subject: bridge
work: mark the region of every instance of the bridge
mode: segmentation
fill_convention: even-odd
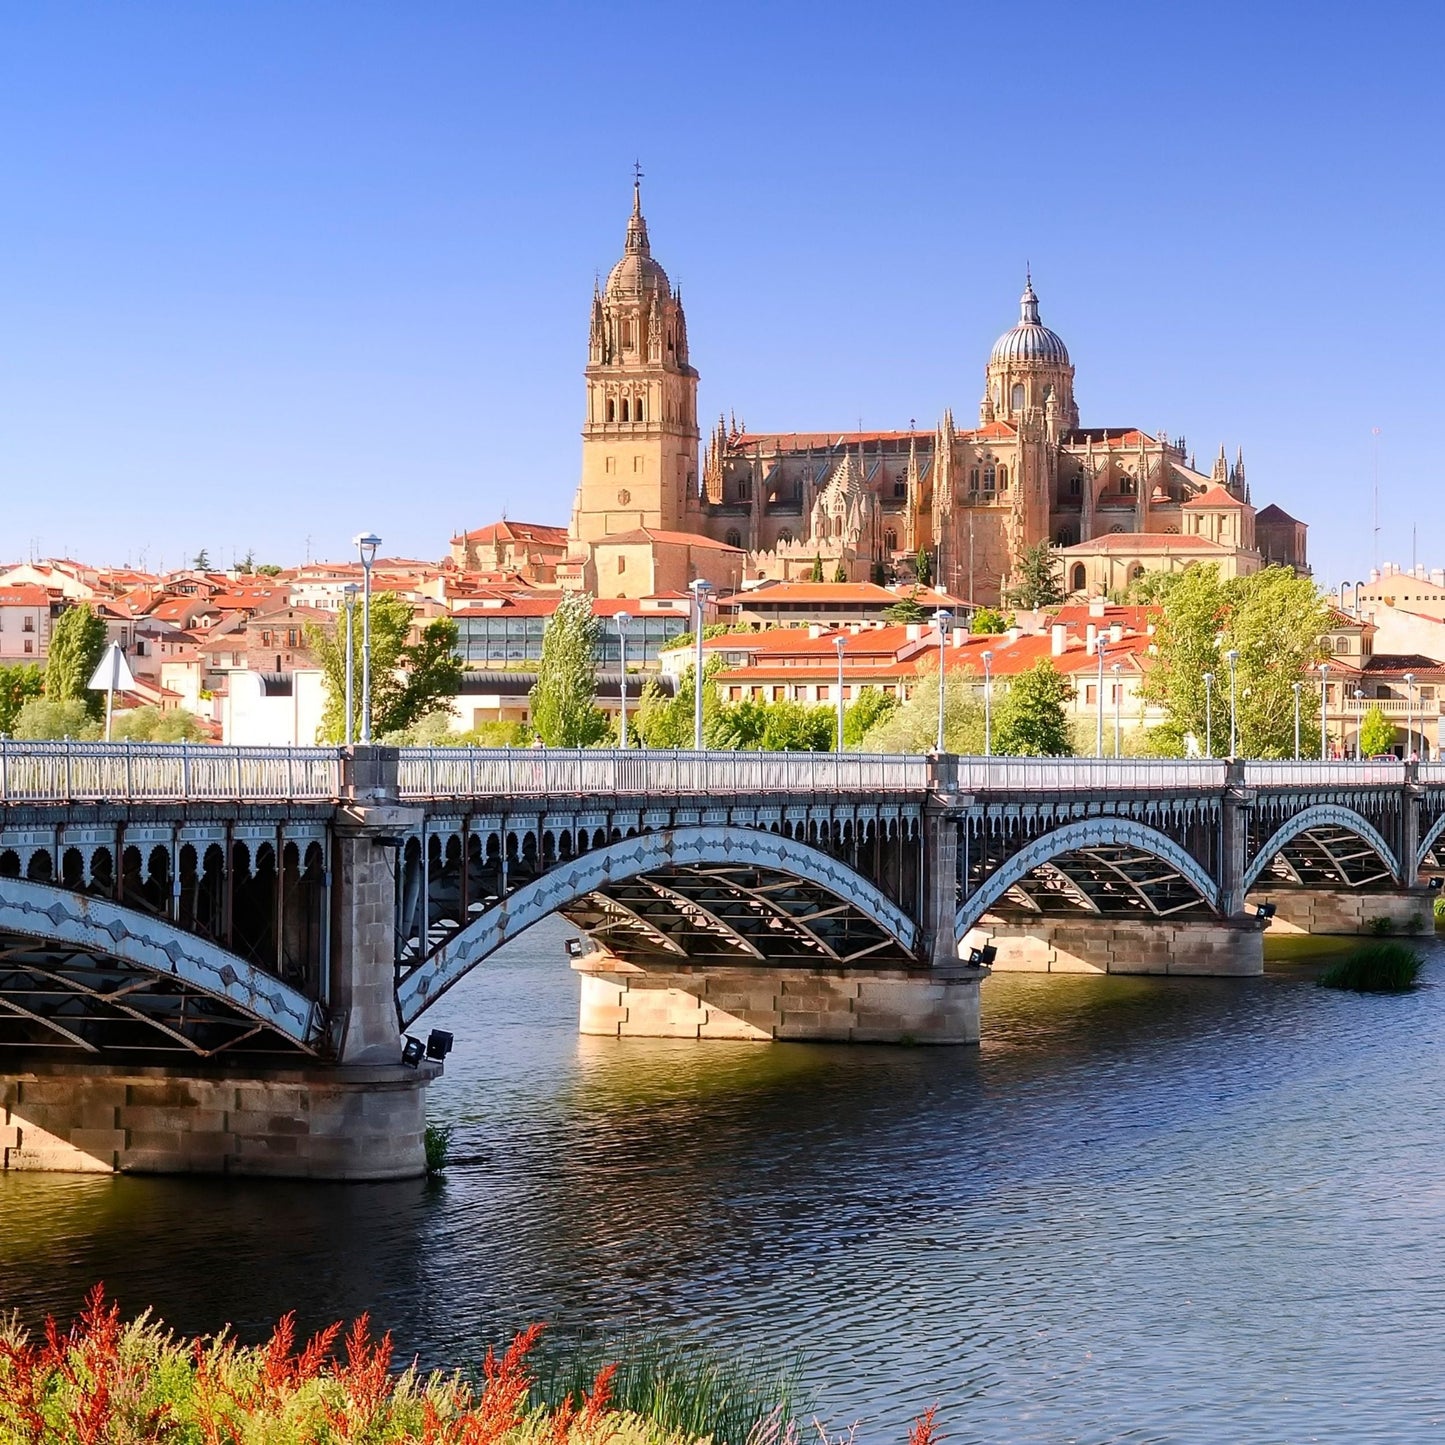
[[[425,1086],[442,1065],[418,1055],[428,1007],[509,941],[551,913],[569,918],[588,942],[577,958],[583,1032],[622,1036],[967,1043],[979,1038],[979,983],[991,969],[1242,975],[1261,971],[1264,924],[1313,932],[1417,931],[1431,922],[1425,875],[1445,871],[1445,764],[974,758],[821,754],[361,748],[247,749],[181,745],[0,743],[0,1145],[6,1168],[185,1169],[339,1177],[386,1177],[419,1172]]]

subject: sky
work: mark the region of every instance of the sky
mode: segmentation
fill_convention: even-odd
[[[578,474],[590,289],[621,252],[636,158],[654,252],[684,294],[704,432],[725,411],[757,430],[887,428],[975,418],[990,344],[1014,322],[1027,263],[1047,322],[1069,344],[1083,423],[1183,433],[1201,463],[1242,446],[1256,506],[1273,500],[1310,525],[1311,558],[1321,581],[1364,575],[1374,558],[1445,566],[1434,443],[1445,380],[1440,52],[1445,15],[1428,4],[1001,5],[436,3],[0,3],[0,561],[36,554],[174,568],[205,547],[215,563],[340,558],[357,531],[376,530],[388,555],[443,557],[451,534],[498,518],[566,523]],[[1377,452],[1380,532],[1372,536]]]

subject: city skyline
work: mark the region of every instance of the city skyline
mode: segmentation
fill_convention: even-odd
[[[357,528],[374,527],[397,555],[441,556],[451,534],[501,515],[564,523],[579,473],[586,296],[611,260],[640,156],[655,242],[685,294],[701,379],[700,420],[733,411],[754,427],[932,427],[945,407],[969,411],[990,340],[1008,323],[1026,262],[1081,370],[1081,404],[1098,422],[1183,432],[1201,457],[1243,445],[1255,485],[1310,525],[1312,563],[1323,582],[1369,573],[1374,435],[1379,427],[1382,559],[1406,565],[1431,498],[1429,404],[1443,380],[1430,347],[1396,364],[1401,338],[1428,332],[1445,308],[1438,277],[1413,261],[1436,205],[1417,183],[1439,101],[1410,77],[1429,27],[1387,15],[1363,37],[1342,30],[1343,8],[1325,7],[1307,37],[1265,14],[1244,30],[1163,16],[1149,34],[1144,78],[1073,88],[1072,66],[1108,66],[1110,44],[1134,32],[1125,11],[1041,10],[1029,35],[972,15],[966,31],[1013,84],[943,89],[964,22],[937,11],[884,36],[859,32],[847,8],[827,30],[743,9],[727,24],[652,25],[641,8],[601,32],[565,6],[490,22],[442,5],[420,17],[260,8],[239,19],[156,8],[72,24],[59,17],[12,16],[0,114],[20,141],[6,157],[3,393],[8,401],[0,464],[11,502],[5,560],[36,554],[173,567],[206,546],[215,562],[341,557]],[[627,79],[628,104],[603,103],[622,54],[642,34],[655,60]],[[797,85],[770,86],[760,55],[792,46]],[[1275,69],[1282,50],[1304,43],[1313,65]],[[1209,75],[1190,108],[1187,74]],[[1440,562],[1425,531],[1418,560]],[[667,69],[673,52],[706,62]],[[858,67],[891,81],[858,84]]]

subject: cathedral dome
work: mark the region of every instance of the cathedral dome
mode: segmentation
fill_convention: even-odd
[[[664,269],[651,255],[646,223],[640,209],[640,188],[634,184],[634,206],[628,224],[624,255],[610,271],[606,285],[606,294],[611,298],[640,296],[646,293],[659,293],[665,298],[670,295],[670,282]]]
[[[1019,324],[1001,336],[995,343],[990,356],[990,363],[1039,362],[1063,366],[1069,365],[1069,356],[1063,339],[1040,322],[1038,300],[1029,277],[1021,301],[1021,316]]]

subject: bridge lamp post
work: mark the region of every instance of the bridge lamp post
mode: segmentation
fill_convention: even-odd
[[[1239,655],[1238,649],[1230,649],[1225,654],[1230,673],[1230,746],[1229,755],[1233,760],[1237,755],[1237,663]]]
[[[363,607],[361,743],[371,742],[371,633],[370,616],[371,570],[381,539],[375,533],[363,533],[354,538],[363,568]]]
[[[1356,761],[1363,761],[1363,702],[1365,695],[1363,687],[1358,686],[1352,691],[1357,705],[1357,734]]]
[[[985,673],[984,703],[985,707],[985,757],[991,756],[991,666],[993,655],[991,650],[984,650],[981,655]]]
[[[1302,682],[1297,681],[1292,684],[1294,699],[1294,760],[1299,762],[1301,751],[1301,702]]]
[[[1405,673],[1403,679],[1407,685],[1407,731],[1405,759],[1408,763],[1412,755],[1414,713],[1415,677],[1414,673]]]
[[[345,617],[345,722],[344,737],[347,747],[355,742],[355,711],[354,688],[355,659],[354,652],[354,609],[355,597],[360,589],[356,583],[347,583],[342,588]]]
[[[703,650],[706,597],[711,590],[711,584],[705,579],[699,578],[688,584],[696,600],[695,665],[694,682],[694,750],[700,752],[703,748],[703,715],[704,661]]]
[[[614,615],[619,637],[620,671],[620,710],[619,743],[624,750],[628,745],[627,716],[627,691],[626,648],[627,630],[631,619],[630,614],[623,610]]]
[[[1102,634],[1096,638],[1095,648],[1098,664],[1097,696],[1096,749],[1096,757],[1102,758],[1104,754],[1104,683],[1106,644]]]
[[[1317,666],[1320,673],[1321,701],[1321,762],[1327,761],[1328,757],[1327,708],[1327,679],[1331,664],[1322,662]]]
[[[833,638],[837,659],[836,739],[836,752],[840,754],[844,751],[844,732],[845,714],[844,691],[844,653],[847,641],[847,634],[840,633]]]
[[[1215,678],[1215,673],[1208,671],[1203,674],[1206,693],[1206,757],[1212,759],[1212,688]]]
[[[1121,663],[1116,662],[1110,665],[1113,678],[1114,744],[1114,758],[1121,758],[1121,702],[1122,688],[1120,679]]]
[[[937,727],[936,752],[941,756],[945,749],[945,710],[946,692],[945,671],[947,630],[952,621],[952,613],[941,607],[933,616],[938,631],[939,649],[939,693]]]

